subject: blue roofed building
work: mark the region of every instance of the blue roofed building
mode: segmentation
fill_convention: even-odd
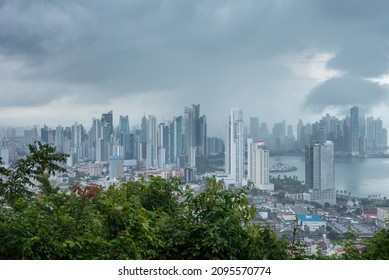
[[[324,220],[319,216],[315,214],[299,214],[301,215],[297,215],[297,219],[298,223],[301,227],[301,229],[305,231],[309,231],[324,230],[326,227],[326,221]]]

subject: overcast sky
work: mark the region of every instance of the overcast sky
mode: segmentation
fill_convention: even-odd
[[[77,121],[89,129],[93,117],[100,118],[101,114],[112,109],[116,125],[120,114],[129,116],[131,126],[138,125],[143,114],[153,114],[161,121],[183,113],[184,107],[193,104],[201,104],[201,113],[207,116],[210,135],[223,133],[231,106],[241,108],[246,119],[252,115],[271,124],[283,120],[295,126],[299,118],[307,122],[316,120],[326,113],[343,117],[353,105],[362,106],[368,114],[383,119],[385,127],[389,125],[388,97],[389,1],[329,0],[316,1],[262,0],[211,1],[207,0],[117,0],[113,1],[99,0],[0,0],[0,125],[69,125]]]

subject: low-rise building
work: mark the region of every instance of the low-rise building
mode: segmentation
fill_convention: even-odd
[[[388,228],[389,226],[389,207],[378,207],[377,210],[377,226],[381,228]]]
[[[312,231],[320,230],[326,227],[326,221],[321,218],[318,215],[314,214],[299,214],[301,215],[297,215],[298,224],[299,224],[302,230],[307,231],[307,230]]]

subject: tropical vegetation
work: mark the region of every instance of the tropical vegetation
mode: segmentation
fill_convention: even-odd
[[[150,176],[137,181],[124,182],[105,188],[93,183],[83,186],[75,184],[65,192],[60,190],[49,181],[50,175],[64,170],[60,165],[66,161],[66,155],[56,153],[55,148],[37,142],[30,146],[30,154],[9,168],[0,168],[0,259],[53,259],[57,260],[98,259],[246,259],[274,259],[281,260],[306,258],[303,247],[296,241],[298,236],[293,236],[293,240],[278,237],[275,232],[268,227],[253,223],[255,208],[249,205],[247,197],[248,187],[228,191],[223,183],[213,178],[208,179],[204,190],[196,193],[177,178],[165,179]],[[383,230],[367,243],[368,249],[361,253],[355,251],[351,242],[345,258],[362,259],[389,259],[389,231]],[[308,258],[322,258],[316,255]]]

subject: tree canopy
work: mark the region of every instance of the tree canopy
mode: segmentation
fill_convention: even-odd
[[[268,227],[253,223],[255,208],[249,205],[247,197],[248,187],[228,191],[223,183],[213,178],[208,179],[204,190],[196,193],[177,178],[165,179],[151,176],[134,182],[125,182],[105,188],[93,183],[86,186],[72,185],[67,192],[61,192],[50,184],[48,176],[54,172],[64,170],[58,165],[66,159],[66,155],[55,153],[55,148],[37,143],[30,147],[31,154],[20,160],[9,169],[1,168],[0,188],[3,199],[0,203],[0,259],[145,259],[280,259],[303,258],[303,252],[299,244],[279,237]],[[349,250],[340,258],[363,259],[389,259],[389,231],[383,230],[366,243],[368,249],[362,252],[353,250],[353,243],[348,244]],[[29,191],[29,187],[37,187],[43,191],[38,195]]]

